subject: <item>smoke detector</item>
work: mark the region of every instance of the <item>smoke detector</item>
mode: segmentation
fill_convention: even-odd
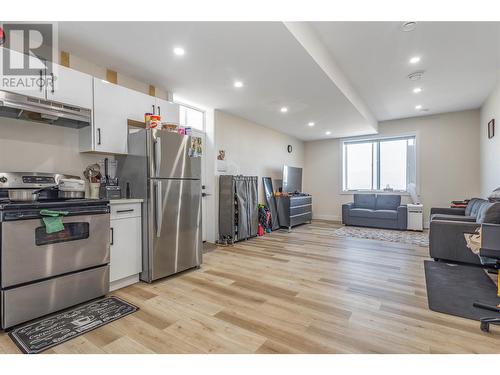
[[[400,30],[403,32],[410,32],[414,30],[415,30],[417,23],[413,21],[407,21],[409,22],[405,22],[400,26]]]
[[[413,81],[416,81],[422,79],[424,74],[424,71],[417,71],[408,75],[408,78]]]

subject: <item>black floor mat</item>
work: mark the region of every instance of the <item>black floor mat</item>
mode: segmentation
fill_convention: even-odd
[[[46,317],[36,321],[24,324],[15,328],[9,332],[9,336],[20,349],[25,353],[32,354],[36,354],[74,338],[134,312],[138,310],[137,307],[114,296],[105,298],[78,306],[60,313]]]
[[[453,265],[442,262],[425,261],[425,272],[428,302],[429,308],[434,311],[457,316],[474,320],[478,320],[483,317],[494,317],[500,315],[494,312],[474,307],[473,303],[477,301],[487,304],[496,305],[500,303],[500,299],[497,295],[497,288],[495,284],[485,272],[482,268],[473,266],[459,265]]]

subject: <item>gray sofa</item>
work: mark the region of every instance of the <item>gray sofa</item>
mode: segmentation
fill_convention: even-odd
[[[407,228],[407,210],[406,205],[401,205],[401,195],[371,194],[354,194],[354,202],[342,205],[342,223],[351,226],[357,226],[404,230]]]
[[[475,198],[470,201],[465,209],[443,208],[431,208],[429,240],[429,248],[430,256],[436,260],[442,260],[473,264],[480,264],[480,259],[468,248],[464,237],[464,233],[473,233],[483,224],[500,224],[500,202],[490,202],[483,199]]]

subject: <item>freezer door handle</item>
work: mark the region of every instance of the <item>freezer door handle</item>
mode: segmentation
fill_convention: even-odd
[[[155,139],[154,146],[155,166],[155,173],[156,177],[159,177],[159,173],[161,166],[161,139],[162,138],[158,137]]]
[[[162,218],[163,220],[162,207],[162,196],[161,181],[155,181],[155,198],[156,202],[155,207],[155,215],[156,231],[156,235],[158,238],[161,236]]]

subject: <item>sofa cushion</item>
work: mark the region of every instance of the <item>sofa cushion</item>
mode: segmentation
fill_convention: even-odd
[[[434,214],[432,215],[431,216],[431,221],[434,220],[441,220],[456,221],[460,221],[475,222],[476,220],[476,216],[466,216],[460,215],[440,214]]]
[[[352,217],[356,217],[370,219],[382,219],[397,220],[398,216],[396,210],[375,210],[360,208],[355,208],[350,210],[349,215]]]
[[[376,195],[374,194],[354,194],[354,207],[357,208],[372,209],[372,210],[376,208]]]
[[[374,217],[374,214],[375,210],[364,208],[354,208],[349,211],[349,215],[352,217],[372,218]]]
[[[500,224],[500,202],[488,203],[490,202],[482,204],[477,215],[476,222],[479,223]]]
[[[472,198],[467,205],[467,206],[465,210],[465,216],[477,216],[478,213],[481,207],[484,203],[488,203],[488,201],[480,198]]]
[[[377,195],[376,200],[376,210],[396,210],[398,206],[402,205],[401,204],[401,196],[399,195]]]
[[[378,219],[382,219],[397,220],[398,214],[396,210],[384,210],[380,209],[382,210],[375,210],[374,213],[374,217]]]

